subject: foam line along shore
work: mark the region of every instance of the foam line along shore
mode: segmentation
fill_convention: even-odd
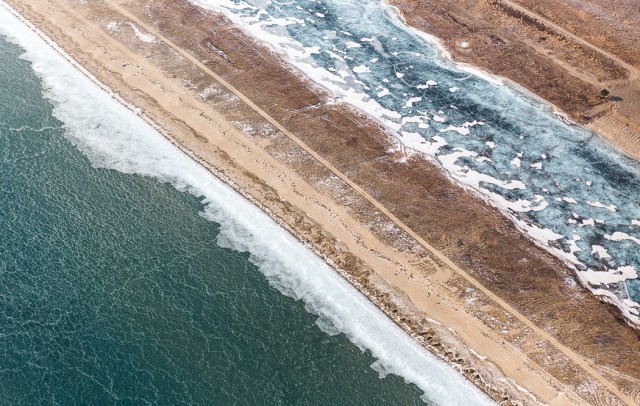
[[[1,33],[11,41],[24,48],[23,58],[28,60],[43,83],[44,96],[52,103],[54,116],[64,124],[65,136],[88,157],[95,168],[111,169],[122,173],[147,176],[172,185],[178,190],[199,198],[204,206],[202,216],[220,225],[221,229],[216,241],[220,247],[250,253],[250,261],[256,265],[274,287],[286,295],[305,302],[307,310],[318,317],[318,326],[329,335],[344,334],[361,350],[370,352],[376,360],[372,366],[382,377],[392,374],[398,375],[424,392],[424,401],[439,404],[493,404],[487,397],[450,367],[433,356],[388,319],[384,314],[315,255],[257,207],[246,200],[177,148],[140,117],[134,106],[113,99],[113,92],[70,61],[50,39],[47,44],[4,6],[0,11]],[[407,351],[404,356],[399,353],[403,348]]]

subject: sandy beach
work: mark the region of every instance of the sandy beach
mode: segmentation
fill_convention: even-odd
[[[451,364],[500,404],[640,404],[640,343],[637,332],[627,324],[616,308],[600,301],[579,284],[571,269],[527,238],[491,205],[451,182],[437,166],[416,156],[403,163],[391,149],[389,134],[378,123],[345,105],[327,103],[329,96],[218,14],[203,11],[184,1],[117,0],[93,3],[71,0],[36,2],[13,0],[7,2],[105,86],[154,124],[168,139],[260,207],[322,257],[420,343]],[[615,62],[593,74],[607,80],[628,79]],[[588,99],[592,88],[584,87],[585,101],[571,113],[600,106],[600,101]],[[595,119],[591,124],[612,128]],[[601,116],[613,121],[611,112]],[[562,100],[551,101],[564,108]]]

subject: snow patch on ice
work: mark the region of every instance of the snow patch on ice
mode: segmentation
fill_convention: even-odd
[[[617,231],[618,232],[615,232],[611,235],[605,235],[605,238],[612,241],[618,241],[616,242],[622,241],[629,240],[634,242],[639,245],[640,245],[640,238],[637,238],[630,235],[626,233]]]
[[[605,247],[598,245],[592,245],[592,249],[591,253],[594,255],[597,255],[599,259],[610,259],[612,258],[608,253]]]

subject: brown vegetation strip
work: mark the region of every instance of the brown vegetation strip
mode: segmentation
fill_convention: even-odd
[[[584,121],[581,113],[603,102],[597,95],[603,86],[600,82],[624,79],[629,74],[625,68],[589,44],[576,39],[571,33],[550,26],[510,1],[496,0],[415,1],[411,0],[391,0],[392,4],[398,7],[410,25],[437,36],[452,53],[456,60],[476,65],[515,81],[564,110],[577,120]],[[469,47],[460,47],[461,42],[467,42]]]
[[[640,9],[640,3],[636,0],[512,0],[527,8],[595,45],[616,55],[630,64],[640,67]]]

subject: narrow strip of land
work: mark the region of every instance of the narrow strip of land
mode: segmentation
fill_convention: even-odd
[[[636,363],[619,360],[636,360],[637,336],[586,290],[570,284],[571,274],[561,263],[528,242],[508,220],[482,202],[451,184],[438,168],[420,159],[398,162],[398,156],[389,153],[386,133],[374,122],[347,108],[318,102],[319,91],[280,62],[278,58],[216,13],[206,13],[185,1],[157,0],[116,0],[78,5],[76,0],[53,0],[43,3],[8,0],[92,74],[155,121],[170,140],[268,211],[272,216],[315,249],[409,333],[422,339],[433,352],[464,370],[464,374],[501,401],[505,392],[520,397],[518,389],[502,377],[510,377],[548,404],[619,404],[614,393],[591,373],[595,371],[630,398],[640,394],[628,377],[638,377]],[[592,370],[586,370],[538,332],[547,332],[588,363]],[[343,253],[362,259],[368,267],[353,266],[344,260]],[[399,303],[394,296],[380,296],[389,289],[411,300]],[[137,36],[138,29],[155,35],[153,41]],[[518,309],[521,316],[537,325],[536,329],[508,309]],[[342,244],[339,252],[334,250],[334,237]],[[621,374],[610,373],[599,365],[605,365]],[[487,295],[481,284],[496,294]]]
[[[623,402],[629,405],[636,404],[612,383],[594,369],[589,362],[561,343],[550,334],[542,330],[527,318],[455,264],[444,254],[432,246],[364,190],[308,146],[301,140],[263,110],[237,89],[186,51],[164,36],[155,29],[129,12],[117,3],[107,0],[105,3],[158,38],[234,94],[251,108],[305,151],[369,202],[401,229],[417,241],[427,250],[451,269],[493,300],[537,334],[555,347],[567,357],[619,398]],[[58,3],[60,7],[65,9],[87,24],[95,25],[65,4]],[[114,41],[111,37],[105,34],[106,41]]]

